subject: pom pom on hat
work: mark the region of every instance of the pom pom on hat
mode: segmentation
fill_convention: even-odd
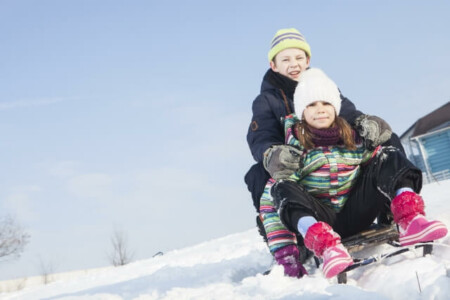
[[[315,68],[311,68],[304,71],[300,74],[299,81],[294,94],[294,105],[295,111],[298,117],[301,118],[306,107],[311,104],[317,101],[324,101],[333,105],[338,116],[340,114],[341,102],[340,93],[337,86],[322,70]]]
[[[310,47],[303,35],[299,31],[294,28],[287,29],[282,29],[278,30],[272,40],[271,44],[271,48],[268,54],[268,59],[270,63],[276,55],[281,51],[290,48],[298,48],[302,50],[306,53],[308,57],[311,57],[311,52]]]

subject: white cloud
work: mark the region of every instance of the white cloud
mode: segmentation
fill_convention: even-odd
[[[33,184],[35,185],[20,185],[11,187],[12,191],[18,193],[24,193],[37,192],[42,191],[42,189],[39,185]]]
[[[60,161],[55,163],[48,166],[47,165],[50,174],[56,177],[61,178],[65,178],[75,176],[79,171],[80,163],[76,161]]]
[[[28,186],[15,186],[11,188],[11,193],[6,196],[2,202],[0,207],[1,207],[2,214],[9,214],[14,216],[18,218],[22,222],[29,223],[35,220],[36,214],[32,204],[32,197],[31,195],[42,190],[42,188],[36,185],[32,185]]]
[[[102,199],[107,198],[112,196],[112,186],[113,180],[111,176],[107,174],[101,173],[89,173],[87,174],[80,175],[70,178],[68,181],[68,187],[69,191],[77,196],[81,197],[85,197]]]
[[[207,161],[215,162],[218,167],[226,167],[230,160],[253,161],[246,140],[247,129],[250,122],[251,116],[249,112],[231,111],[225,106],[211,106],[203,103],[194,105],[189,103],[190,106],[181,106],[174,108],[173,112],[177,119],[177,124],[181,124],[180,129],[169,142],[174,144],[174,153],[170,155],[184,161],[199,161],[200,164]]]
[[[0,110],[7,110],[21,108],[28,108],[44,106],[50,105],[62,102],[68,100],[68,98],[54,97],[52,98],[46,98],[26,99],[18,100],[7,102],[0,102]]]

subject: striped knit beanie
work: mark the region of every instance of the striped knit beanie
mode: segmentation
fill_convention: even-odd
[[[340,93],[337,86],[322,70],[315,68],[311,68],[301,72],[297,86],[294,95],[294,104],[295,112],[299,118],[301,118],[306,107],[316,101],[324,101],[333,105],[338,116],[340,114],[341,102]]]
[[[281,51],[290,48],[298,48],[302,50],[306,53],[308,57],[311,57],[311,52],[310,47],[306,40],[300,32],[294,28],[290,28],[288,29],[284,29],[278,30],[272,40],[271,44],[271,48],[268,54],[268,59],[270,63],[276,55]]]

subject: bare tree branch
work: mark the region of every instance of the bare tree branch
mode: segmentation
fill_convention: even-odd
[[[51,275],[55,272],[55,268],[54,263],[48,260],[44,261],[44,260],[41,256],[39,259],[39,263],[40,273],[42,277],[42,280],[43,284],[47,284],[51,282],[52,280]]]
[[[126,234],[122,231],[115,229],[111,238],[112,252],[109,256],[110,263],[115,266],[122,266],[131,262],[135,253],[131,253],[128,247],[128,240]]]
[[[23,251],[25,246],[28,242],[30,237],[17,222],[15,219],[10,216],[0,217],[0,258],[4,259],[15,258],[19,258]]]

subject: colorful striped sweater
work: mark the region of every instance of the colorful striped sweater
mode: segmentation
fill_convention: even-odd
[[[289,179],[299,183],[306,188],[304,189],[323,203],[338,212],[342,209],[355,182],[360,172],[360,166],[370,160],[378,151],[380,147],[372,151],[367,150],[361,142],[356,144],[357,150],[347,150],[344,145],[319,146],[307,151],[293,135],[293,126],[299,119],[293,114],[286,117],[285,122],[285,134],[286,144],[294,146],[303,151],[301,165],[301,169],[292,175]],[[295,234],[287,230],[281,221],[274,205],[273,200],[270,194],[270,190],[275,181],[271,178],[267,183],[260,202],[260,217],[262,220],[267,234],[269,249],[273,253],[278,249],[290,244],[296,243],[296,239]]]

